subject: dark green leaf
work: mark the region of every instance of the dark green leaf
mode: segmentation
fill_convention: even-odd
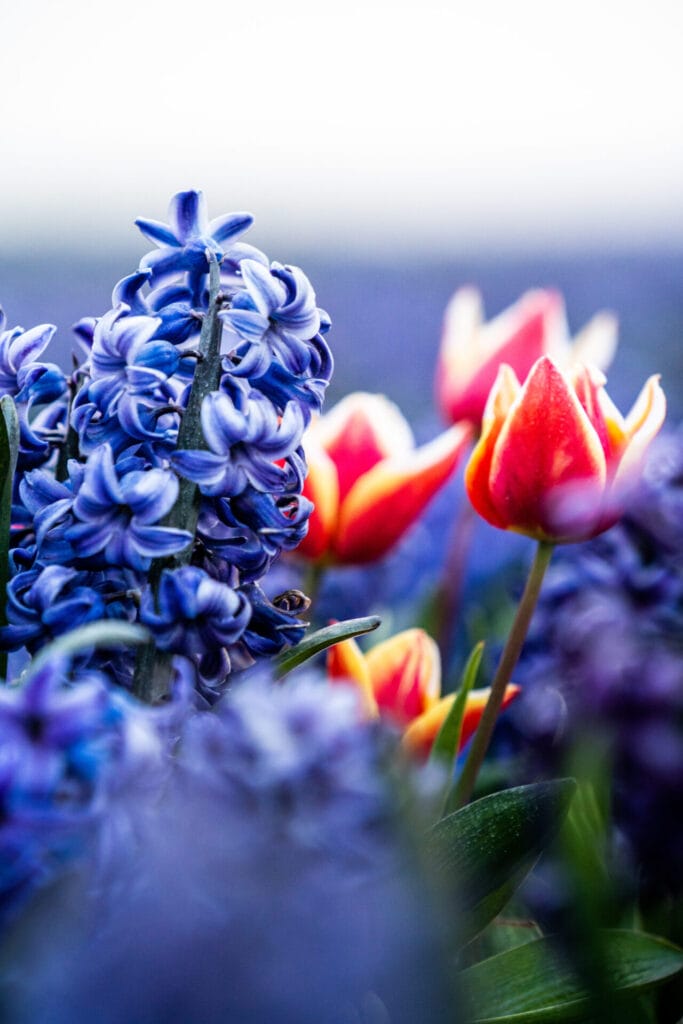
[[[11,396],[5,395],[0,400],[0,625],[6,625],[6,595],[9,578],[9,563],[8,556],[10,540],[11,512],[13,481],[17,460],[19,441],[19,424],[15,405]],[[0,652],[0,676],[5,678],[7,667],[7,652]]]
[[[590,1011],[590,995],[565,956],[551,939],[541,939],[525,944],[469,967],[460,974],[463,990],[470,1000],[472,1024],[548,1024],[584,1020]],[[603,971],[606,986],[610,994],[637,993],[660,983],[683,969],[683,951],[659,938],[637,932],[613,930],[602,932],[600,936],[604,952]]]
[[[484,643],[480,642],[473,649],[466,664],[458,691],[450,710],[439,731],[432,747],[430,759],[452,762],[457,754],[459,746],[465,709],[468,695],[473,686],[477,676],[484,648]]]
[[[461,938],[463,943],[469,942],[502,908],[534,864],[543,850],[558,831],[566,813],[575,787],[573,780],[558,780],[514,788],[487,796],[445,817],[432,828],[428,835],[434,863],[453,883],[456,889],[461,922]]]
[[[274,661],[274,673],[276,678],[281,678],[298,666],[329,647],[344,640],[370,632],[378,628],[382,620],[376,615],[362,618],[350,619],[327,626],[306,637],[298,645],[281,653]]]

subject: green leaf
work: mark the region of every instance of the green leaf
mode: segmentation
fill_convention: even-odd
[[[280,679],[300,665],[322,651],[344,640],[370,632],[378,628],[381,622],[380,618],[376,616],[370,616],[361,618],[351,619],[325,627],[306,637],[296,646],[283,652],[273,661],[275,678]]]
[[[575,787],[574,780],[565,779],[513,788],[480,799],[442,819],[427,833],[433,862],[455,885],[461,922],[461,941],[465,945],[496,916],[531,869],[545,847],[557,833],[567,812]]]
[[[117,620],[102,620],[90,623],[63,635],[41,649],[31,662],[27,670],[27,675],[30,676],[41,669],[45,664],[56,657],[70,657],[88,648],[97,647],[111,647],[141,645],[150,641],[150,634],[145,628],[139,625]]]
[[[10,542],[11,512],[13,481],[17,461],[19,442],[19,423],[15,405],[11,396],[5,395],[0,400],[0,625],[7,625],[6,608],[7,585],[9,580],[9,559],[8,555]],[[7,652],[0,652],[0,677],[5,678],[7,669]]]
[[[470,1018],[472,1024],[551,1024],[555,1022],[582,1021],[591,1008],[590,995],[566,957],[552,939],[540,939],[522,945],[472,966],[461,972],[460,979],[463,989],[470,1001]],[[664,981],[683,969],[683,951],[660,938],[632,931],[606,930],[599,935],[604,954],[602,968],[606,988],[611,995],[639,993]]]
[[[430,754],[430,759],[452,762],[457,754],[459,746],[465,709],[468,695],[473,686],[477,676],[484,648],[484,642],[479,642],[472,650],[464,669],[459,689],[450,710],[437,735]]]

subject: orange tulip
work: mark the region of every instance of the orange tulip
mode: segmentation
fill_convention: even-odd
[[[426,757],[455,699],[455,694],[441,697],[441,668],[438,647],[424,630],[414,627],[379,643],[364,655],[354,640],[344,641],[329,649],[327,659],[328,675],[332,682],[353,682],[361,692],[363,705],[368,715],[385,717],[403,730],[403,745],[417,756]],[[489,694],[489,688],[470,692],[467,699],[460,742],[460,750],[476,730]],[[503,706],[507,706],[519,691],[519,687],[511,683],[507,688]]]
[[[296,551],[308,559],[347,564],[369,563],[385,555],[402,537],[457,466],[471,439],[471,428],[463,424],[454,426],[426,445],[416,449],[410,427],[396,406],[381,395],[357,393],[348,396],[311,426],[305,435],[304,443],[309,469],[303,493],[315,504],[307,535]]]
[[[499,368],[503,363],[511,366],[520,380],[524,380],[538,358],[548,354],[564,367],[579,361],[591,363],[605,370],[611,361],[616,347],[616,319],[604,311],[593,318],[571,344],[569,339],[563,301],[559,293],[547,290],[528,291],[516,303],[488,323],[484,323],[481,296],[475,288],[465,287],[456,292],[446,310],[435,381],[437,400],[445,420],[452,423],[465,419],[479,425]]]
[[[491,524],[549,542],[572,542],[594,536],[614,524],[623,512],[628,493],[638,481],[647,448],[663,423],[667,404],[657,376],[649,378],[629,415],[624,419],[604,391],[605,378],[598,369],[580,366],[565,374],[547,355],[536,362],[522,387],[510,366],[501,367],[487,404],[480,439],[471,456],[465,474],[466,489],[476,511]]]

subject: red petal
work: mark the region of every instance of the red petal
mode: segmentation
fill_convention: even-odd
[[[451,428],[429,444],[411,452],[402,459],[389,459],[378,464],[357,482],[342,504],[334,553],[338,561],[348,563],[367,563],[383,556],[419,517],[430,500],[452,473],[466,449],[471,437],[471,429],[463,423]]]
[[[336,467],[327,454],[316,441],[314,436],[305,437],[305,449],[308,466],[308,474],[304,483],[303,494],[314,503],[314,510],[309,518],[307,534],[296,549],[298,554],[312,560],[319,560],[329,552],[336,527],[339,510],[338,483]]]
[[[563,520],[562,532],[558,533],[557,489],[582,487],[582,529],[590,529],[585,520],[585,509],[603,498],[606,479],[605,456],[597,434],[569,382],[548,357],[543,357],[536,363],[508,415],[495,443],[489,480],[489,498],[500,517],[507,520],[508,527],[535,537],[560,541],[579,538],[566,535],[565,531],[570,520]]]
[[[396,405],[384,396],[358,392],[347,396],[315,424],[316,436],[337,467],[341,502],[356,481],[380,462],[390,457],[401,455],[414,447],[413,435],[407,422]]]
[[[375,646],[366,656],[373,692],[382,715],[386,715],[400,724],[405,724],[418,716],[438,699],[441,683],[441,668],[438,647],[424,630],[415,628],[404,631]]]
[[[451,334],[447,324],[442,347],[438,383],[441,407],[451,423],[464,418],[479,424],[500,366],[505,363],[512,368],[520,380],[524,380],[539,357],[548,352],[552,339],[563,323],[564,315],[562,300],[557,293],[549,291],[534,291],[526,294],[515,305],[481,328],[477,335],[470,331],[458,336],[454,331],[459,327],[457,320]],[[469,352],[461,352],[465,346],[469,346]]]
[[[468,496],[477,513],[488,522],[499,528],[508,529],[509,521],[492,503],[489,492],[490,471],[496,443],[510,409],[519,391],[519,383],[514,373],[509,366],[504,365],[500,367],[496,381],[491,391],[484,414],[481,437],[472,454],[465,471],[465,485]]]

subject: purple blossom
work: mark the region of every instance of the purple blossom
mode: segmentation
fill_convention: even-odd
[[[240,266],[245,288],[233,296],[230,308],[219,315],[237,338],[239,362],[235,372],[247,377],[256,378],[266,373],[275,356],[291,373],[302,374],[308,370],[312,360],[311,343],[318,335],[325,315],[317,308],[315,294],[305,274],[298,268],[273,263],[270,269],[255,261],[245,259]],[[246,343],[246,348],[239,346],[239,341]]]
[[[301,487],[303,479],[303,462],[296,450],[300,448],[304,427],[304,418],[299,405],[292,401],[287,404],[281,417],[267,397],[228,378],[224,383],[230,389],[211,393],[204,398],[201,411],[202,430],[210,451],[178,451],[171,460],[178,472],[199,484],[203,494],[211,496],[233,496],[241,493],[249,484],[257,490],[281,492]],[[284,465],[278,465],[277,460],[284,460]]]

